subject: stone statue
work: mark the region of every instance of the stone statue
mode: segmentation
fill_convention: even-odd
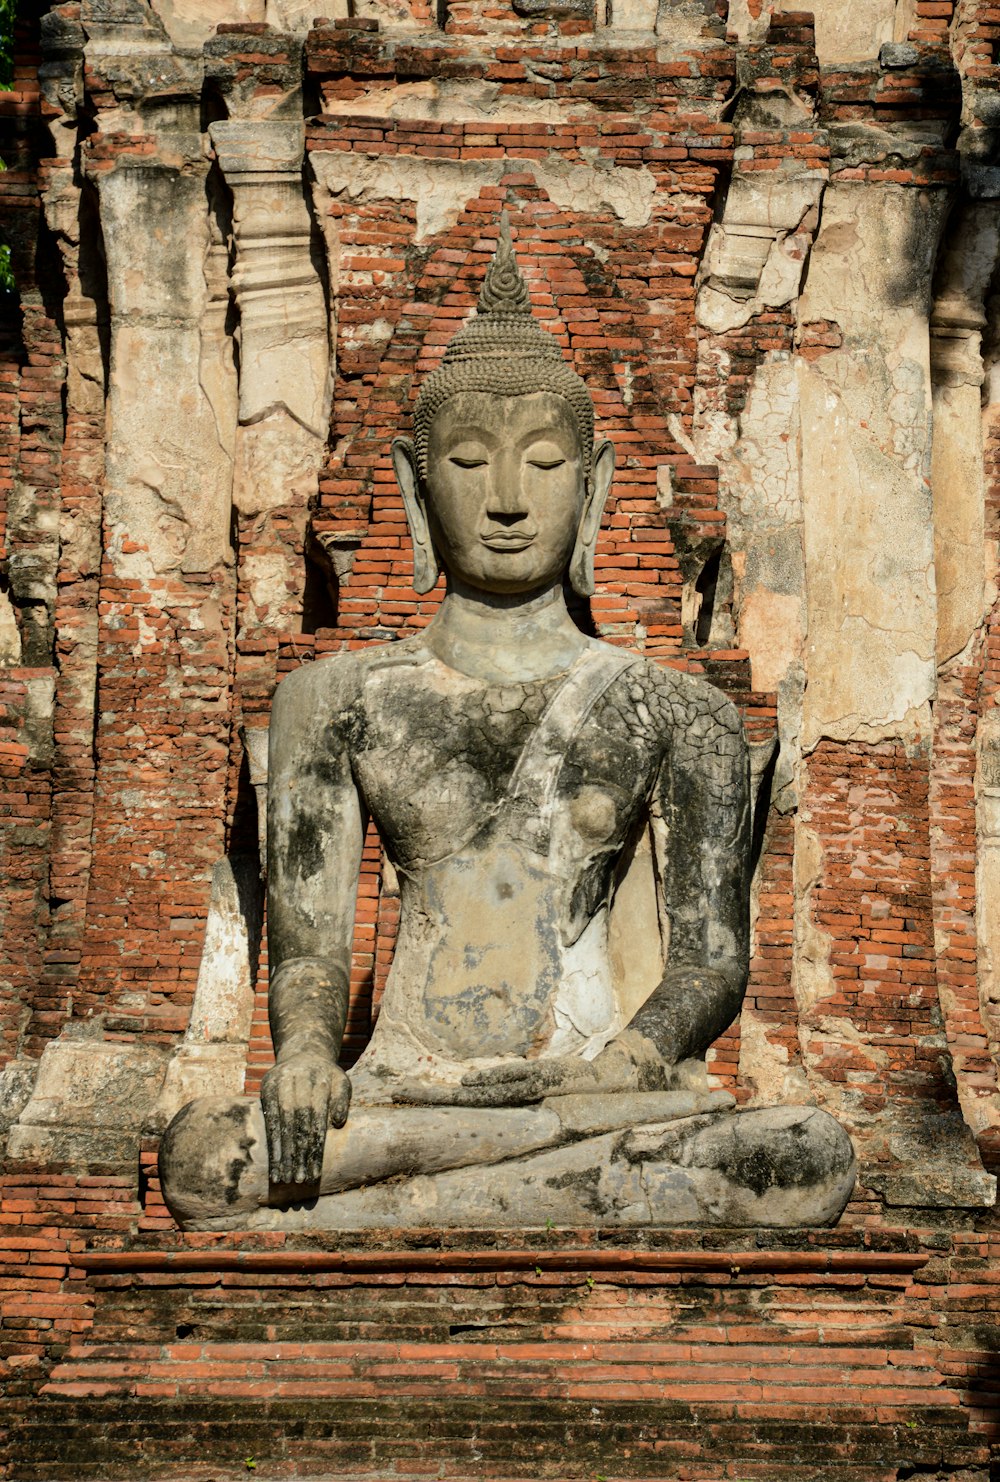
[[[595,546],[615,460],[610,442],[595,443],[593,402],[552,336],[535,321],[505,220],[475,315],[456,335],[416,400],[413,441],[397,438],[392,454],[412,536],[416,589],[429,592],[444,567],[447,595],[427,630],[403,641],[327,658],[287,676],[276,693],[270,733],[268,888],[270,1020],[277,1058],[260,1099],[207,1098],[182,1108],[165,1133],[160,1161],[167,1204],[187,1228],[352,1229],[370,1226],[825,1224],[838,1219],[855,1182],[852,1142],[829,1114],[806,1106],[736,1111],[731,1096],[709,1089],[702,1057],[740,1011],[749,969],[749,820],[747,751],[737,710],[710,683],[585,636],[568,613],[563,581],[584,596],[593,591]],[[371,1043],[348,1076],[337,1065],[348,1005],[349,960],[362,843],[370,814],[401,882],[401,921],[392,968]],[[642,831],[652,834],[666,968],[637,1013],[613,976],[608,940],[609,907]]]

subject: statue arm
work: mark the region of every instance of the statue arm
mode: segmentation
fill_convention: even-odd
[[[662,768],[654,811],[654,846],[670,927],[668,963],[661,983],[632,1020],[628,1030],[643,1035],[669,1064],[703,1054],[737,1017],[745,994],[749,965],[749,897],[750,823],[748,754],[738,711],[718,690],[703,681],[684,676],[669,704],[669,752]]]
[[[344,1124],[349,1104],[350,1084],[337,1064],[348,1008],[350,958],[357,886],[366,820],[350,766],[341,678],[345,665],[334,660],[335,669],[309,665],[283,680],[275,696],[270,729],[268,832],[268,882],[269,1016],[277,1062],[262,1084],[261,1096],[267,1130],[272,1183],[314,1183],[319,1176],[327,1126]]]

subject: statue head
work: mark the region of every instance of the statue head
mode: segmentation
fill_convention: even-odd
[[[556,340],[533,318],[527,286],[518,268],[504,211],[497,251],[489,266],[474,316],[453,337],[438,368],[425,380],[415,404],[413,440],[398,438],[393,445],[393,459],[413,539],[415,587],[422,593],[434,587],[441,565],[468,585],[497,593],[528,592],[552,583],[568,570],[574,590],[585,596],[594,592],[594,550],[614,466],[613,446],[605,440],[595,446],[593,404],[584,382],[567,364]]]

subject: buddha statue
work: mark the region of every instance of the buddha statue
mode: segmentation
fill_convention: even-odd
[[[457,333],[416,399],[413,439],[397,438],[391,451],[412,537],[415,588],[425,594],[445,571],[447,592],[433,621],[415,636],[306,664],[279,684],[271,718],[268,826],[269,1015],[277,1060],[255,1098],[204,1098],[184,1106],[166,1130],[159,1159],[166,1202],[185,1228],[290,1230],[480,1226],[823,1225],[839,1218],[855,1181],[853,1144],[832,1116],[811,1106],[740,1109],[704,1075],[704,1053],[738,1016],[749,972],[749,760],[738,711],[712,684],[585,635],[568,611],[565,582],[584,597],[594,590],[594,551],[615,462],[611,443],[595,440],[592,399],[553,338],[534,318],[505,220],[474,316]],[[337,1065],[348,1007],[349,964],[362,843],[371,816],[400,882],[401,916],[392,968],[370,1043],[349,1074]],[[640,837],[651,838],[662,943],[656,979],[642,1001],[614,976],[608,916]]]

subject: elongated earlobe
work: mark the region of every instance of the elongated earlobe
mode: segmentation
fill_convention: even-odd
[[[402,497],[412,543],[413,561],[413,585],[418,594],[424,595],[436,585],[440,571],[440,566],[430,533],[414,445],[410,439],[400,437],[393,440],[391,452],[394,470]]]
[[[605,439],[594,450],[592,468],[569,572],[571,585],[578,596],[587,597],[593,595],[595,589],[594,558],[605,504],[610,490],[615,464],[614,446]]]

